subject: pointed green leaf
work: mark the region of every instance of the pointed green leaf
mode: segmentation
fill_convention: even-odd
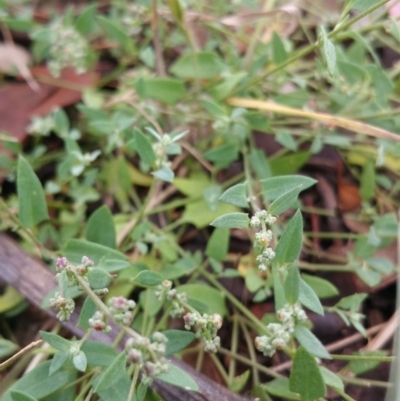
[[[93,317],[94,314],[97,310],[97,306],[94,302],[90,297],[87,297],[83,305],[80,313],[79,320],[77,326],[82,328],[85,330],[89,329],[90,327],[88,320]]]
[[[191,343],[195,338],[195,334],[191,332],[180,330],[167,330],[162,332],[168,339],[166,346],[166,351],[165,356],[170,356],[183,349]]]
[[[219,198],[220,201],[240,207],[248,208],[249,206],[247,199],[247,195],[246,182],[244,183],[238,184],[233,186],[233,187],[228,188]]]
[[[287,59],[287,53],[284,46],[283,42],[279,35],[278,35],[274,30],[271,44],[272,46],[273,60],[275,64],[280,64],[286,61]]]
[[[87,277],[90,285],[92,289],[102,289],[107,287],[111,281],[111,277],[105,270],[96,268],[90,268],[87,274]]]
[[[271,381],[264,385],[268,393],[277,397],[290,400],[300,400],[300,398],[298,394],[294,393],[289,390],[289,379],[285,377],[280,377]]]
[[[215,228],[207,244],[206,251],[206,256],[213,258],[217,261],[221,261],[224,260],[228,252],[230,235],[229,229],[225,228]]]
[[[186,92],[184,82],[178,79],[168,78],[149,77],[147,78],[139,78],[136,84],[136,90],[139,96],[145,99],[153,99],[158,100],[163,103],[170,105],[174,104],[184,96]]]
[[[268,212],[273,215],[278,215],[282,213],[288,209],[294,206],[299,194],[303,189],[301,185],[291,189],[274,200],[268,208]]]
[[[302,245],[303,221],[302,216],[300,210],[297,210],[295,214],[286,226],[279,240],[275,250],[276,255],[273,261],[274,264],[281,265],[288,263],[291,263],[298,259],[301,251]]]
[[[334,373],[328,369],[323,366],[320,366],[319,368],[324,380],[325,384],[330,387],[339,389],[344,392],[344,385],[342,380]]]
[[[38,178],[29,163],[20,155],[19,157],[17,171],[17,187],[18,197],[19,217],[22,223],[25,227],[32,228],[42,221],[49,219],[46,201],[42,186]]]
[[[323,27],[321,27],[320,32],[320,33],[322,40],[322,45],[323,53],[330,75],[334,75],[335,70],[336,66],[336,50],[334,45],[329,39]]]
[[[288,302],[293,305],[297,302],[299,296],[300,290],[300,282],[301,280],[299,272],[297,267],[293,265],[288,269],[288,273],[287,275],[284,283],[285,297]]]
[[[51,376],[62,368],[70,358],[71,355],[69,350],[65,351],[60,351],[55,353],[51,361],[51,364],[49,370],[49,376]]]
[[[214,220],[211,224],[211,225],[215,227],[226,228],[248,228],[250,220],[247,213],[241,213],[238,212],[234,213],[229,213],[221,216]]]
[[[157,158],[151,143],[149,139],[139,130],[136,127],[133,134],[134,136],[134,141],[136,150],[141,160],[146,164],[152,166],[155,162]]]
[[[125,351],[122,351],[113,362],[104,372],[97,383],[95,387],[95,392],[97,393],[107,389],[115,385],[120,379],[120,377],[124,375],[126,371],[126,355]]]
[[[63,248],[63,254],[70,262],[78,264],[81,263],[82,256],[86,256],[93,260],[94,264],[97,265],[101,262],[111,260],[128,261],[125,255],[117,251],[106,246],[83,240],[73,239],[68,240]]]
[[[301,280],[300,283],[300,290],[299,299],[300,303],[317,314],[324,315],[324,312],[323,307],[318,297],[312,288],[303,280]]]
[[[302,274],[301,276],[304,282],[308,284],[320,299],[332,297],[338,295],[339,293],[338,289],[329,281],[325,279],[319,277],[306,274]]]
[[[305,176],[297,175],[288,175],[284,176],[274,177],[260,180],[262,187],[262,194],[265,201],[269,202],[283,195],[289,191],[301,185],[303,190],[307,189],[316,183],[317,181],[311,178]]]
[[[331,359],[330,355],[322,344],[314,334],[310,330],[303,326],[296,326],[294,333],[295,337],[304,348],[311,354],[315,356],[320,358]]]
[[[155,286],[159,284],[163,281],[163,276],[159,273],[152,271],[148,270],[144,270],[139,273],[132,281],[136,284],[147,287],[150,286]]]
[[[66,385],[72,382],[76,379],[76,371],[72,369],[60,370],[51,376],[49,376],[49,368],[51,364],[51,361],[46,361],[38,366],[15,382],[3,396],[2,401],[12,401],[11,394],[12,391],[21,391],[26,393],[33,397],[41,400],[46,397],[59,390]]]
[[[289,387],[290,391],[300,394],[302,401],[313,401],[326,395],[326,386],[318,365],[314,357],[310,354],[301,346],[297,351],[293,362],[293,366],[289,380]]]
[[[196,382],[188,373],[169,362],[168,363],[169,367],[167,372],[161,374],[157,376],[157,380],[158,379],[176,386],[184,388],[188,390],[195,391],[199,391],[199,388]]]
[[[165,166],[162,167],[162,168],[151,173],[153,176],[160,180],[168,182],[172,182],[174,178],[174,173],[169,167]]]
[[[85,232],[85,236],[88,241],[93,242],[115,249],[116,247],[116,235],[115,228],[112,215],[109,209],[106,205],[99,208],[89,217],[86,228]]]
[[[69,350],[71,346],[71,342],[56,334],[42,331],[40,331],[40,333],[43,339],[50,345],[54,348],[61,351],[65,351]]]
[[[182,56],[174,63],[170,69],[171,73],[179,77],[193,79],[210,79],[218,76],[222,73],[224,66],[220,58],[213,52],[206,51],[194,53],[190,52]]]
[[[76,355],[74,355],[72,360],[74,365],[76,369],[82,372],[85,372],[87,367],[87,360],[85,354],[81,351]]]
[[[23,392],[17,391],[12,391],[11,394],[12,401],[37,401],[37,399],[30,396],[30,395]]]
[[[82,352],[84,352],[87,359],[87,364],[95,366],[107,367],[111,365],[116,358],[117,354],[114,348],[110,345],[95,341],[86,341],[81,347]]]

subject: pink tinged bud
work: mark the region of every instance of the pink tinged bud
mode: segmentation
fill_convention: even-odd
[[[56,262],[56,266],[58,269],[62,269],[66,267],[68,265],[68,261],[66,257],[62,257],[58,258]]]
[[[93,260],[92,260],[88,257],[87,256],[83,256],[82,259],[81,263],[87,267],[89,266],[93,266],[94,264]]]

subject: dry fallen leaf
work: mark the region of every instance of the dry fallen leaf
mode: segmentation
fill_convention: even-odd
[[[0,71],[7,74],[14,75],[18,73],[25,79],[28,84],[33,90],[37,91],[39,90],[39,86],[32,76],[28,67],[31,62],[31,57],[28,51],[24,48],[20,46],[16,45],[12,43],[0,43]]]

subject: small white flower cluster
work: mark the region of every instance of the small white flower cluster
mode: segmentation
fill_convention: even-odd
[[[168,167],[170,166],[170,162],[168,160],[168,149],[173,142],[171,137],[167,134],[163,134],[158,142],[153,143],[153,148],[156,155],[157,156],[156,165],[157,168],[160,168],[164,166]]]
[[[166,299],[172,302],[172,308],[170,312],[170,316],[174,318],[180,318],[185,313],[185,309],[182,304],[187,302],[188,298],[186,293],[178,293],[175,289],[171,289],[173,283],[169,280],[164,280],[157,288],[155,294],[159,300]]]
[[[270,262],[275,258],[275,253],[269,245],[273,237],[273,233],[270,228],[276,221],[276,217],[270,214],[265,210],[260,210],[262,211],[257,211],[250,221],[250,226],[253,228],[260,228],[261,230],[255,234],[254,248],[261,252],[256,259],[258,263],[258,269],[262,271],[266,271]]]
[[[86,73],[87,69],[86,61],[89,49],[88,44],[85,39],[72,25],[67,23],[61,19],[56,21],[51,24],[49,37],[50,43],[50,49],[49,51],[51,58],[48,64],[49,70],[53,76],[58,77],[62,69],[69,66],[73,67],[78,74]]]
[[[190,330],[194,325],[196,338],[202,339],[205,344],[204,350],[208,352],[216,353],[220,345],[220,337],[216,335],[218,330],[222,325],[222,317],[218,314],[209,315],[207,314],[200,315],[199,313],[188,313],[184,315],[183,319],[185,323],[185,329]]]
[[[281,350],[286,347],[294,330],[296,324],[305,322],[308,317],[298,304],[291,305],[287,304],[277,312],[277,317],[283,323],[271,323],[266,326],[269,335],[258,336],[255,340],[255,345],[256,349],[262,352],[266,356],[273,356],[276,350]]]
[[[75,308],[75,304],[72,298],[66,298],[61,295],[60,292],[56,292],[55,297],[50,299],[49,302],[51,308],[55,309],[59,309],[59,312],[57,313],[57,317],[60,321],[64,321],[69,320],[71,315]]]
[[[80,275],[84,281],[89,282],[87,275],[90,268],[94,266],[93,260],[86,256],[82,256],[81,264],[77,265],[70,263],[66,257],[61,257],[56,260],[56,269],[57,273],[55,277],[60,283],[64,272],[68,288],[76,286],[80,289],[80,285],[75,274]],[[49,302],[52,308],[57,308],[60,310],[57,316],[61,321],[65,320],[69,320],[70,316],[74,309],[75,304],[72,298],[65,298],[63,292],[55,293],[55,298],[51,298]],[[104,295],[108,293],[108,288],[103,288],[99,289],[92,289],[98,295]]]
[[[134,36],[138,35],[141,31],[143,26],[143,20],[145,19],[146,9],[144,6],[135,4],[129,4],[125,1],[115,5],[116,8],[119,8],[119,20],[123,26],[123,30],[130,36]]]
[[[148,378],[146,380],[148,383],[148,379],[161,373],[168,371],[168,363],[165,357],[167,338],[165,335],[159,332],[155,332],[150,339],[139,335],[129,338],[126,343],[125,347],[129,361],[134,364],[139,364],[143,367],[144,373]]]
[[[178,293],[175,289],[171,289],[172,285],[172,282],[168,280],[164,280],[158,287],[156,291],[156,296],[161,300],[165,298],[171,301],[173,306],[170,314],[172,317],[179,318],[183,316],[186,330],[190,330],[193,326],[196,331],[196,337],[203,340],[205,342],[205,346],[204,350],[207,352],[216,352],[220,344],[220,338],[217,334],[218,329],[220,329],[222,325],[222,317],[218,314],[209,315],[205,314],[202,315],[187,304],[188,298],[186,293]],[[187,310],[192,310],[192,312],[185,313]]]
[[[106,317],[104,315],[101,311],[96,311],[92,317],[88,321],[89,324],[94,330],[99,331],[103,331],[104,333],[108,333],[112,330],[111,326],[108,325],[106,321]]]
[[[30,134],[39,134],[43,136],[48,136],[54,128],[55,127],[54,120],[53,116],[50,114],[44,117],[40,117],[36,116],[32,117],[31,121],[27,128],[27,132]]]
[[[136,305],[135,301],[131,300],[128,300],[120,295],[119,297],[113,297],[108,301],[109,311],[113,316],[116,322],[120,323],[128,327],[132,322],[133,318],[133,314],[132,310],[134,309]]]

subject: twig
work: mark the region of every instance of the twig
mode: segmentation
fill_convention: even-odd
[[[2,370],[11,364],[16,360],[29,351],[39,345],[44,341],[42,340],[38,340],[31,343],[25,347],[8,359],[0,364],[0,371]]]

